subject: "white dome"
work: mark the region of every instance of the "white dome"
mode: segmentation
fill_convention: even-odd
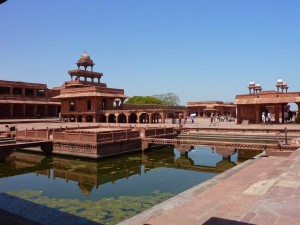
[[[250,85],[256,84],[254,82],[254,81],[251,80],[249,84]]]
[[[254,86],[259,87],[260,87],[262,86],[258,83]]]
[[[282,83],[283,81],[280,77],[277,82],[278,83]]]

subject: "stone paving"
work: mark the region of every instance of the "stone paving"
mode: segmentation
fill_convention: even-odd
[[[259,156],[227,171],[206,182],[201,184],[170,199],[126,221],[120,223],[120,225],[130,224],[131,225],[139,224],[156,225],[168,225],[229,224],[251,224],[272,225],[299,224],[300,214],[300,150],[298,150],[288,157],[267,157]]]

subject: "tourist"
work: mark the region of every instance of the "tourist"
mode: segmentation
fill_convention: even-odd
[[[185,112],[184,114],[184,124],[186,124],[187,118],[187,114]]]
[[[284,113],[284,123],[287,123],[288,121],[289,115],[288,111],[285,110]]]
[[[262,119],[261,117],[262,121],[261,125],[265,125],[266,120],[265,113],[266,112],[262,112]]]
[[[210,118],[210,122],[209,126],[213,125],[214,119],[214,115],[215,114],[211,113]]]
[[[179,113],[179,125],[181,125],[182,115],[182,113]]]
[[[194,123],[194,116],[191,116],[191,119],[193,125]]]
[[[271,119],[271,115],[270,112],[268,112],[267,117],[268,124],[272,125]]]
[[[214,125],[218,125],[219,127],[219,121],[220,119],[217,113],[215,115],[215,121]]]

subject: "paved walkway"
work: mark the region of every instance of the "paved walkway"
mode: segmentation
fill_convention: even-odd
[[[223,224],[250,224],[273,225],[299,224],[300,212],[300,149],[288,157],[257,157],[227,171],[204,183],[182,193],[120,224],[137,225],[145,224],[150,225],[188,225],[209,224],[214,225]]]

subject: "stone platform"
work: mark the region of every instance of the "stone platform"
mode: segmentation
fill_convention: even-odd
[[[288,157],[265,157],[261,155],[252,160],[249,160],[221,174],[210,180],[184,192],[128,220],[122,222],[118,225],[138,225],[142,224],[153,225],[189,225],[212,224],[216,225],[221,224],[249,224],[272,225],[299,224],[300,200],[300,148]]]

